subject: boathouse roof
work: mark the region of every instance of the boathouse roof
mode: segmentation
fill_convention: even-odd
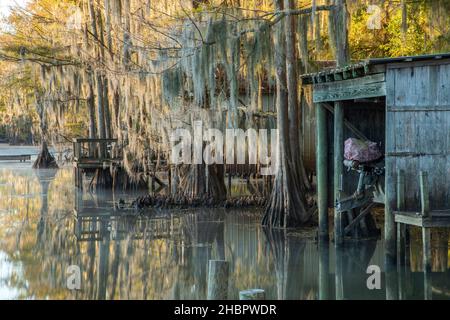
[[[398,63],[428,61],[450,59],[450,53],[441,53],[439,54],[433,54],[413,56],[408,56],[388,58],[372,58],[356,63],[344,67],[325,69],[319,72],[305,74],[301,76],[304,84],[311,84],[331,82],[356,78],[371,74],[377,73],[383,70],[376,66]]]

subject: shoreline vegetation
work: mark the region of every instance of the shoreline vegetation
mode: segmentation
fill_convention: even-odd
[[[94,177],[89,190],[124,186],[132,188],[150,186],[156,169],[171,175],[169,195],[137,200],[138,206],[155,203],[159,206],[216,205],[233,207],[254,205],[264,208],[263,225],[278,228],[304,227],[317,218],[316,119],[311,91],[302,81],[301,76],[328,68],[341,67],[373,57],[393,57],[450,51],[449,2],[432,0],[385,2],[375,5],[367,1],[331,0],[266,0],[234,1],[196,0],[181,2],[133,0],[31,0],[23,7],[13,7],[5,21],[6,29],[0,32],[0,71],[3,76],[0,82],[0,135],[12,142],[25,141],[41,144],[40,155],[34,164],[35,168],[56,167],[56,161],[48,150],[48,146],[57,146],[77,138],[105,141],[116,141],[114,146],[89,146],[79,151],[98,165],[84,170]],[[196,137],[196,125],[199,121],[205,126],[204,135],[215,129],[224,132],[228,129],[277,130],[276,144],[242,141],[234,147],[234,156],[248,155],[249,151],[273,146],[278,156],[272,176],[264,179],[264,192],[237,200],[230,197],[229,169],[222,164],[193,163],[181,167],[169,164],[174,152],[172,134],[176,129],[192,133],[193,143],[204,143],[205,137]],[[120,168],[106,168],[109,163],[115,163],[116,155],[120,155]],[[344,106],[338,103],[334,111],[343,118]],[[224,151],[210,145],[211,155],[217,156]],[[334,181],[336,186],[341,172],[335,172]],[[343,155],[334,154],[339,165]],[[258,165],[267,159],[257,158]]]

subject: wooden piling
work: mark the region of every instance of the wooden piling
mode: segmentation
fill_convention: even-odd
[[[429,228],[422,228],[422,232],[423,252],[423,265],[424,271],[429,272],[431,272],[432,261],[431,246],[431,229]]]
[[[405,266],[407,265],[406,246],[406,241],[408,241],[408,251],[409,249],[409,237],[406,236],[408,225],[401,223],[396,223],[397,227],[397,259],[398,293],[398,299],[402,300],[406,299],[406,271]],[[405,210],[405,180],[404,171],[400,169],[397,173],[397,210],[401,211]]]
[[[207,297],[208,300],[226,300],[228,296],[228,285],[229,269],[229,265],[227,261],[223,260],[209,260],[208,280]]]
[[[430,212],[429,197],[428,179],[428,175],[426,171],[421,171],[420,174],[420,184],[421,204],[421,212],[423,216],[424,217],[428,217]]]
[[[432,283],[431,279],[432,263],[431,240],[431,228],[422,228],[423,255],[423,263],[424,285],[424,300],[432,300]]]
[[[177,167],[174,165],[170,167],[171,176],[170,174],[171,180],[170,189],[170,193],[172,196],[176,194],[177,192],[179,178],[177,172]]]
[[[385,268],[391,268],[396,265],[397,252],[396,245],[396,237],[395,218],[394,213],[396,205],[396,196],[395,177],[393,165],[389,160],[386,164],[385,189],[385,212],[384,231],[385,253]]]
[[[265,300],[265,291],[262,289],[250,289],[248,290],[244,290],[239,292],[239,300]]]
[[[432,299],[432,288],[431,279],[432,263],[431,240],[431,229],[429,228],[422,227],[422,234],[423,256],[424,283],[424,296],[425,300]],[[427,172],[421,170],[420,175],[419,184],[420,188],[421,208],[421,213],[423,217],[430,217],[430,205],[429,198],[428,177]]]
[[[398,300],[399,298],[398,276],[396,269],[392,266],[387,265],[385,271],[385,276],[386,296],[386,300]]]
[[[343,174],[343,159],[344,136],[344,105],[340,102],[335,102],[334,113],[334,199],[335,203],[340,200],[341,194],[341,181]],[[334,213],[334,233],[335,245],[339,245],[343,243],[343,237],[344,239],[342,224],[342,216],[335,208]]]
[[[335,299],[338,300],[344,300],[344,267],[343,254],[343,250],[342,246],[336,246],[336,242],[335,244]]]
[[[328,240],[329,236],[328,206],[328,165],[327,152],[328,154],[327,135],[326,114],[326,110],[322,104],[316,104],[316,121],[317,147],[316,151],[317,153],[316,157],[317,187],[318,207],[319,225],[319,237]]]
[[[401,223],[397,223],[397,264],[398,267],[405,265],[405,236],[407,225]],[[398,170],[397,177],[397,210],[402,212],[405,208],[405,200],[404,195],[405,183],[404,170]]]
[[[420,185],[421,207],[421,212],[423,217],[430,217],[430,210],[428,186],[428,179],[427,172],[421,170],[420,175]],[[423,254],[423,267],[425,272],[431,272],[431,265],[432,261],[431,250],[431,229],[423,227],[422,230]]]
[[[330,281],[329,276],[329,241],[323,241],[319,239],[319,300],[330,300],[329,293],[330,292],[329,285]]]
[[[168,174],[167,179],[168,177],[168,188],[170,194],[172,190],[172,169],[170,165],[169,164],[169,168],[167,174]]]

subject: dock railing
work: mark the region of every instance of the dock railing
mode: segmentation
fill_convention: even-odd
[[[73,139],[74,161],[78,162],[82,162],[84,160],[95,160],[102,162],[105,160],[117,160],[121,159],[121,151],[118,145],[118,139],[100,139],[78,138]]]

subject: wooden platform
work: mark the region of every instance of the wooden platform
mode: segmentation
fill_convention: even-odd
[[[122,158],[121,149],[118,145],[118,139],[97,139],[77,138],[73,140],[73,153],[74,155],[73,162],[75,181],[76,187],[82,188],[83,184],[83,174],[89,172],[93,172],[97,169],[105,170],[114,167],[118,167],[122,166]]]
[[[416,226],[422,229],[423,265],[426,274],[431,272],[432,257],[431,242],[431,228],[450,228],[450,209],[440,210],[431,210],[428,174],[426,171],[420,171],[419,179],[420,197],[420,205],[416,206],[420,208],[420,212],[408,211],[405,210],[405,197],[406,185],[404,171],[400,169],[397,173],[397,210],[393,211],[394,219],[396,226],[397,266],[399,267],[405,263],[405,248],[409,246],[410,239],[409,232],[409,226]]]
[[[173,239],[181,235],[182,216],[174,214],[168,215],[156,215],[149,217],[137,215],[134,210],[126,209],[118,209],[114,210],[110,207],[106,208],[83,207],[83,208],[74,209],[74,215],[76,222],[74,228],[74,232],[78,241],[102,241],[106,236],[113,240],[122,240],[132,233],[132,240],[147,239]]]
[[[12,161],[17,160],[21,162],[24,162],[28,160],[31,160],[31,155],[0,155],[0,161]]]
[[[424,216],[419,212],[414,212],[394,211],[395,218],[395,222],[419,227],[428,228],[443,228],[450,227],[450,210],[444,210],[440,211],[431,211],[429,216]]]

